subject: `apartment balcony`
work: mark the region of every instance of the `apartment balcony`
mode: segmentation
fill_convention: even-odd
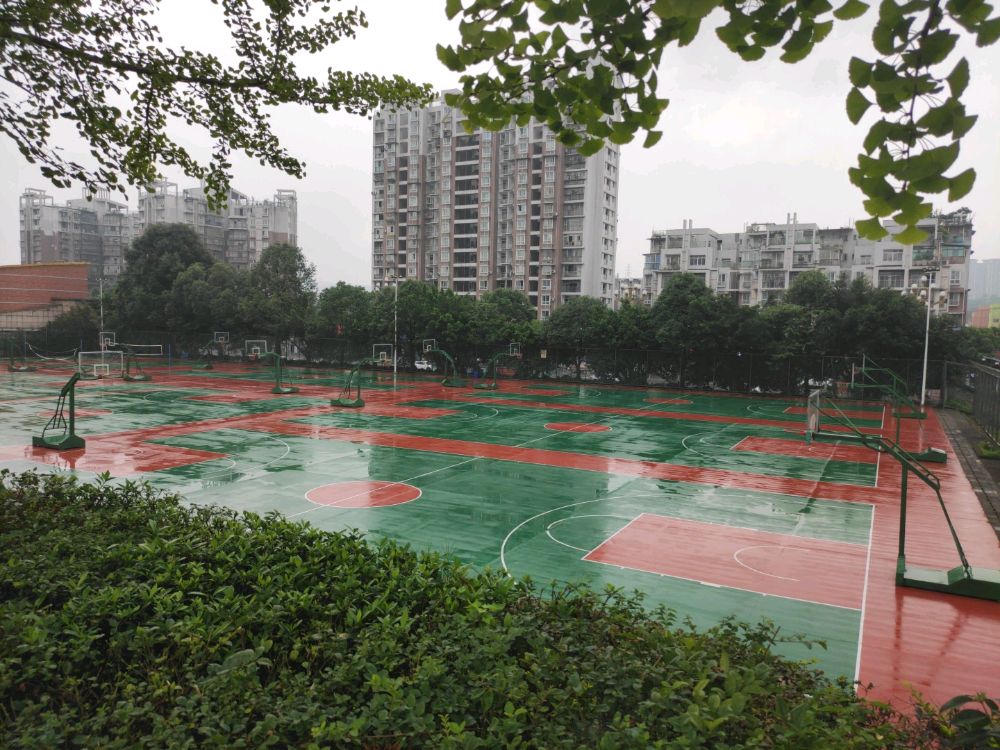
[[[793,268],[811,268],[817,265],[816,261],[810,256],[796,256],[793,261]]]
[[[760,261],[759,267],[762,269],[780,269],[784,268],[784,259],[766,258]]]

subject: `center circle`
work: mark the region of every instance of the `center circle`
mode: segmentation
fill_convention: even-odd
[[[566,432],[589,433],[610,431],[612,429],[605,425],[581,423],[575,422],[551,422],[544,425],[545,429],[556,431]]]
[[[422,493],[419,488],[403,483],[369,480],[352,481],[332,483],[316,487],[306,492],[305,498],[314,504],[344,508],[364,508],[393,506],[403,504],[418,499]]]

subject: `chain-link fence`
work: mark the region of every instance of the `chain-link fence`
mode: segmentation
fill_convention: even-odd
[[[943,395],[944,405],[971,415],[974,420],[984,431],[991,441],[1000,445],[1000,371],[978,364],[966,364],[946,362]]]
[[[496,368],[498,377],[531,378],[639,386],[665,387],[739,393],[805,396],[813,388],[824,386],[847,396],[863,362],[861,357],[815,356],[783,356],[738,352],[708,356],[652,349],[560,348],[543,345],[521,346],[521,358],[501,357]],[[164,357],[172,364],[208,359],[235,360],[245,358],[253,347],[277,352],[279,343],[273,335],[244,331],[181,333],[161,331],[117,331],[115,340],[120,344],[161,345]],[[308,337],[303,341],[281,342],[280,352],[290,365],[315,364],[344,367],[372,355],[372,342],[357,342],[345,337]],[[8,334],[7,339],[16,351],[30,357],[99,348],[96,338],[43,330],[39,332]],[[439,337],[437,345],[452,356],[461,373],[472,376],[485,375],[486,364],[496,353],[508,350],[508,345],[453,345]],[[879,366],[893,371],[905,384],[906,395],[919,401],[924,362],[918,359],[883,359]],[[945,400],[944,362],[930,361],[927,367],[927,402],[940,406]],[[399,368],[412,371],[421,355],[419,343],[399,340]],[[968,399],[961,389],[970,376],[958,373],[960,366],[949,363],[948,399]],[[220,332],[227,334],[225,344],[218,342]],[[428,357],[442,371],[444,363]]]

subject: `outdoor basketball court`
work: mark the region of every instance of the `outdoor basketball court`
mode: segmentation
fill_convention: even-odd
[[[391,372],[362,372],[365,406],[357,410],[330,406],[346,380],[345,371],[285,370],[297,393],[273,394],[271,369],[252,365],[217,365],[211,370],[146,366],[153,380],[142,383],[103,378],[78,383],[76,432],[87,441],[84,449],[60,452],[30,447],[51,413],[70,371],[54,365],[34,372],[3,373],[0,389],[0,468],[72,470],[87,478],[106,471],[117,477],[140,478],[199,503],[215,503],[258,513],[274,511],[328,530],[352,528],[453,555],[475,566],[497,568],[544,583],[554,579],[641,590],[650,606],[664,604],[705,627],[729,616],[749,621],[771,618],[783,633],[826,642],[826,649],[779,643],[778,651],[813,660],[828,673],[875,684],[874,697],[906,699],[909,683],[937,701],[978,689],[1000,694],[1000,604],[894,586],[901,471],[891,458],[852,443],[806,443],[806,408],[802,400],[504,380],[497,391],[442,386],[438,377],[401,375],[394,388]],[[973,565],[1000,568],[998,543],[933,411],[926,420],[902,420],[902,444],[910,451],[933,445],[948,450],[949,462],[933,468]],[[926,487],[910,485],[907,558],[922,565],[950,568],[958,561],[940,510]],[[855,425],[871,433],[896,434],[895,418],[877,402],[840,402]]]

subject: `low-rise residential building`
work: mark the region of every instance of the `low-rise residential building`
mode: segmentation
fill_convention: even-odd
[[[616,277],[615,281],[614,310],[620,309],[622,302],[626,300],[633,304],[640,304],[642,301],[643,285],[643,281],[642,277]]]
[[[779,301],[797,274],[818,269],[832,280],[866,278],[874,287],[906,290],[928,275],[931,285],[948,292],[947,313],[961,323],[966,315],[973,227],[971,213],[964,209],[949,213],[936,213],[918,225],[929,234],[924,243],[914,246],[900,244],[890,236],[878,242],[860,238],[853,227],[820,228],[816,223],[800,222],[795,214],[789,214],[785,223],[752,223],[739,232],[722,233],[684,221],[681,228],[653,231],[649,251],[645,256],[642,299],[650,305],[674,273],[695,273],[716,293],[729,295],[741,305],[756,305]],[[895,235],[901,228],[887,221],[886,228]]]

